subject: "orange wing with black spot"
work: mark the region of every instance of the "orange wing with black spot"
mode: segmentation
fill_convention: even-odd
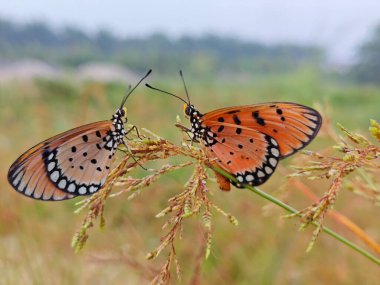
[[[207,126],[223,126],[223,124],[232,124],[237,131],[242,127],[254,129],[272,137],[278,142],[281,156],[281,158],[285,158],[309,144],[317,134],[322,124],[322,119],[319,113],[315,110],[309,107],[294,103],[282,102],[272,102],[259,104],[234,107],[219,109],[205,114],[200,120]]]
[[[276,168],[279,160],[288,156],[308,145],[317,134],[322,124],[322,118],[316,110],[296,103],[274,102],[261,104],[233,107],[220,109],[207,113],[200,118],[199,123],[211,133],[213,138],[208,139],[206,146],[209,157],[215,158],[217,164],[235,176],[240,183],[247,183],[253,185],[259,185],[263,183],[272,175]]]
[[[275,170],[277,166],[280,157],[280,153],[277,142],[269,136],[256,130],[242,127],[242,132],[237,134],[235,125],[224,125],[223,131],[218,134],[216,138],[217,142],[206,148],[209,157],[216,157],[216,163],[222,168],[236,176],[237,180],[241,183],[247,183],[253,185],[259,185],[268,180]],[[211,130],[214,134],[220,126],[212,126]]]

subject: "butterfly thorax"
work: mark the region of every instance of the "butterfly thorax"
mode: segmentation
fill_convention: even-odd
[[[203,114],[202,114],[192,105],[188,105],[186,108],[185,113],[189,116],[191,125],[191,131],[194,137],[194,139],[198,139],[202,141],[205,145],[207,147],[209,147],[217,143],[216,137],[217,137],[216,133],[212,132],[209,127],[207,127],[202,124],[202,120]]]
[[[111,119],[112,122],[111,135],[116,143],[119,144],[124,144],[124,140],[125,132],[124,123],[123,119],[125,116],[126,115],[124,110],[119,108],[113,115]],[[125,122],[127,121],[125,118]]]

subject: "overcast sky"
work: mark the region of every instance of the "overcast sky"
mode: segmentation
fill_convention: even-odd
[[[267,43],[280,42],[315,43],[328,48],[331,59],[335,61],[346,61],[352,59],[355,47],[362,42],[376,24],[380,22],[380,0],[374,0],[227,0],[137,0],[133,1],[119,0],[39,0],[35,1],[27,0],[0,0],[0,16],[21,22],[27,22],[33,20],[44,20],[59,28],[65,25],[75,25],[88,31],[93,32],[100,28],[106,28],[118,35],[126,36],[131,35],[146,35],[155,32],[162,32],[174,37],[186,34],[195,35],[210,33],[232,36],[249,40],[259,40]]]

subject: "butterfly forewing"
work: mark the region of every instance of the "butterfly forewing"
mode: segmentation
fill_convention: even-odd
[[[322,121],[320,114],[313,109],[296,103],[278,102],[250,105],[220,109],[207,113],[200,120],[207,126],[220,123],[234,124],[237,129],[244,127],[251,128],[268,135],[273,138],[278,142],[281,156],[283,158],[290,155],[309,144],[319,131]]]
[[[108,175],[117,143],[112,137],[111,133],[111,123],[107,122],[105,128],[97,128],[82,132],[75,137],[64,143],[60,144],[57,148],[48,150],[45,155],[45,162],[50,180],[60,189],[71,194],[80,195],[84,195],[91,194],[99,190],[104,183]]]
[[[99,190],[104,183],[107,177],[116,147],[118,143],[112,134],[114,128],[111,121],[103,121],[90,124],[73,129],[47,140],[35,146],[19,157],[12,165],[8,174],[8,180],[15,189],[22,193],[35,199],[48,200],[60,200],[72,198],[78,195],[86,195],[91,194]]]

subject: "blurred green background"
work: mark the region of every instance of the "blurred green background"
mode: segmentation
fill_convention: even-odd
[[[144,191],[131,202],[124,196],[109,200],[106,206],[107,225],[104,231],[94,228],[87,245],[81,254],[75,255],[70,247],[71,236],[80,225],[84,213],[74,214],[79,198],[65,202],[49,203],[31,200],[16,193],[7,183],[6,174],[11,163],[25,150],[46,138],[82,124],[110,118],[120,102],[129,84],[134,84],[151,67],[153,72],[146,82],[182,96],[184,92],[178,73],[179,68],[184,72],[192,102],[203,112],[226,106],[272,101],[291,101],[313,106],[328,116],[326,122],[334,128],[337,121],[366,135],[370,117],[379,120],[380,100],[380,28],[372,25],[366,38],[355,46],[355,56],[343,63],[332,60],[325,46],[279,39],[276,43],[206,32],[202,34],[173,37],[162,32],[138,36],[123,36],[114,34],[111,29],[99,29],[93,32],[77,26],[51,24],[48,20],[28,21],[4,17],[0,22],[0,182],[1,187],[0,212],[0,284],[146,284],[150,275],[148,268],[162,265],[164,255],[154,262],[145,260],[146,253],[158,246],[163,220],[153,218],[166,204],[168,198],[180,191],[191,172],[187,169],[167,175]],[[201,222],[195,219],[186,220],[183,239],[177,242],[177,253],[181,264],[184,284],[358,284],[378,284],[379,268],[343,245],[322,234],[311,253],[304,253],[312,231],[298,232],[298,221],[281,219],[284,213],[251,193],[235,189],[228,193],[222,192],[210,181],[214,201],[225,210],[231,213],[239,220],[240,226],[234,227],[222,216],[215,214],[212,253],[209,259],[202,262],[200,283],[194,282],[195,262],[200,250]],[[181,135],[174,126],[176,115],[183,115],[181,103],[170,97],[152,91],[142,86],[138,88],[127,102],[129,122],[148,129],[179,144]],[[375,239],[380,240],[380,228],[376,219],[378,211],[373,204],[342,190],[335,208],[355,221]],[[261,188],[301,209],[312,203],[283,178],[283,173],[291,173],[290,165],[298,162],[301,154],[283,161],[281,169]],[[332,146],[333,142],[322,133],[309,148],[317,150]],[[328,182],[313,182],[303,180],[320,197],[327,190]],[[338,225],[327,219],[327,224],[356,242],[362,244]],[[173,284],[179,283],[173,272]]]

